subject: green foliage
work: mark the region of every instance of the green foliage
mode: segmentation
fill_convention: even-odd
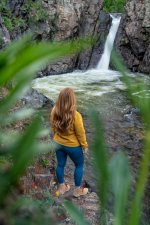
[[[104,3],[104,9],[106,12],[113,13],[120,13],[124,11],[124,7],[126,3],[126,0],[105,0]]]
[[[28,197],[22,197],[20,198],[19,198],[14,202],[12,204],[8,205],[6,209],[5,208],[7,215],[7,224],[13,224],[18,225],[16,224],[30,225],[37,224],[35,225],[48,224],[55,224],[55,221],[53,221],[52,217],[49,211],[49,209],[51,206],[52,205],[49,199],[46,201],[38,200],[34,200]],[[12,216],[13,214],[13,218]]]
[[[5,0],[2,0],[0,3],[0,10],[3,21],[4,24],[9,31],[12,31],[13,29],[13,24],[11,16],[11,12],[10,11],[7,7],[7,4]]]
[[[98,115],[94,110],[92,113],[91,111],[90,117],[93,124],[94,130],[94,142],[91,147],[94,158],[96,170],[97,172],[98,183],[97,186],[98,186],[97,191],[98,189],[98,194],[101,204],[101,208],[100,212],[101,218],[101,223],[103,224],[107,224],[106,211],[106,207],[108,196],[108,190],[109,174],[108,163],[106,147],[103,134],[104,134],[102,127],[101,125],[100,127],[101,122]]]
[[[15,28],[25,28],[26,27],[26,23],[25,19],[21,18],[16,18],[18,19],[13,18],[12,20]]]
[[[66,200],[64,202],[64,206],[72,218],[76,223],[76,224],[81,225],[89,225],[89,224],[85,218],[83,216],[79,209],[72,203]]]
[[[123,74],[122,80],[126,85],[128,89],[128,94],[133,103],[138,107],[139,107],[142,117],[145,123],[145,138],[144,151],[140,166],[138,180],[137,180],[135,196],[134,196],[130,215],[128,224],[131,225],[138,225],[140,221],[141,215],[142,200],[144,195],[145,187],[148,179],[149,173],[150,153],[150,118],[149,114],[150,108],[150,102],[148,97],[147,99],[147,93],[149,90],[148,84],[145,83],[144,80],[138,79],[133,83],[131,78],[128,74],[120,58],[117,54],[113,53],[113,57],[112,60],[117,69]],[[140,98],[139,96],[134,94],[135,93],[140,93]]]
[[[9,31],[12,31],[13,29],[13,25],[12,20],[8,17],[4,16],[3,18],[4,24]]]
[[[40,162],[43,167],[45,167],[45,168],[49,166],[49,160],[47,159],[41,159],[41,161]]]
[[[10,11],[8,9],[6,5],[6,3],[7,5],[6,0],[1,0],[0,5],[0,12],[1,12],[5,15],[10,15]]]
[[[22,6],[21,10],[28,15],[25,16],[29,19],[26,19],[30,22],[28,23],[33,23],[33,24],[38,22],[39,21],[45,21],[48,15],[48,13],[44,7],[42,2],[41,0],[35,1],[29,0],[31,1],[25,2]]]
[[[126,213],[125,209],[127,208],[128,198],[129,189],[130,181],[130,175],[128,161],[127,159],[122,152],[119,152],[111,161],[109,166],[110,172],[110,176],[112,192],[114,196],[114,210],[115,220],[114,225],[118,225],[126,223],[125,222],[125,217]],[[117,169],[116,167],[117,164]]]
[[[41,0],[35,1],[30,1],[24,2],[21,6],[20,4],[21,11],[27,16],[17,15],[17,17],[13,15],[7,5],[7,1],[3,0],[0,3],[0,10],[2,13],[2,19],[3,17],[4,24],[9,31],[13,31],[13,29],[19,29],[17,28],[25,29],[27,25],[27,23],[30,23],[35,24],[40,21],[45,21],[48,15],[48,14],[45,8],[44,8]]]
[[[39,21],[45,21],[48,16],[48,14],[44,8],[43,9],[42,1],[37,1],[39,2],[34,1],[36,2],[31,2],[30,5],[27,6],[31,8],[30,9],[28,12],[29,12],[29,18],[30,22],[35,23]]]

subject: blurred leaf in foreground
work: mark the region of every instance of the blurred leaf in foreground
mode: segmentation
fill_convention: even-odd
[[[119,152],[111,159],[109,167],[110,173],[110,185],[111,190],[114,195],[114,225],[118,225],[126,223],[125,222],[126,210],[127,206],[129,193],[130,181],[130,175],[128,161],[127,157],[121,152]]]
[[[67,211],[71,217],[76,223],[78,225],[89,225],[89,224],[84,217],[84,216],[80,210],[79,211],[78,207],[74,206],[76,205],[74,204],[69,201],[65,200],[64,202],[64,206]]]
[[[148,178],[149,174],[150,153],[150,118],[149,114],[150,110],[150,99],[144,94],[146,93],[148,89],[148,85],[143,81],[145,80],[134,80],[134,84],[132,81],[132,78],[128,73],[120,58],[115,51],[113,51],[112,60],[112,62],[117,70],[123,75],[122,80],[126,86],[127,88],[127,92],[130,98],[137,107],[139,107],[142,117],[145,123],[145,138],[143,155],[140,164],[140,168],[138,174],[138,178],[136,183],[135,194],[133,198],[133,202],[131,206],[130,215],[129,219],[127,224],[132,225],[138,225],[140,222],[142,211],[142,202],[144,195],[144,193]],[[134,94],[136,93],[141,93],[141,95],[139,96]]]
[[[108,162],[107,155],[107,150],[106,145],[104,139],[104,132],[102,128],[102,124],[100,120],[100,118],[97,112],[93,111],[92,113],[91,111],[90,117],[93,125],[94,131],[94,139],[91,147],[93,152],[96,169],[97,175],[98,189],[98,193],[100,201],[101,206],[100,207],[100,211],[101,217],[103,221],[101,222],[104,224],[106,224],[106,218],[105,211],[108,198],[108,194],[109,176]]]

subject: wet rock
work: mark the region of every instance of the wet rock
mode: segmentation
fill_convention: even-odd
[[[112,20],[109,14],[102,11],[100,11],[100,13],[95,14],[95,18],[97,15],[97,21],[95,25],[93,20],[93,24],[90,25],[90,23],[92,23],[92,21],[91,20],[89,24],[88,22],[87,24],[87,28],[85,25],[86,23],[84,20],[83,23],[82,33],[86,36],[89,34],[94,35],[96,38],[96,42],[94,46],[92,48],[85,52],[80,54],[78,58],[78,61],[77,68],[84,70],[89,68],[93,68],[97,66],[99,60],[103,52],[104,48],[105,41],[111,25],[111,20]]]
[[[51,100],[41,94],[35,90],[31,89],[22,99],[22,100],[24,103],[25,104],[30,107],[35,108],[41,108],[47,105],[51,106],[55,105],[54,104],[53,100]]]
[[[123,116],[126,121],[134,124],[136,120],[136,116],[139,116],[140,114],[140,110],[137,108],[130,108],[130,110],[129,108],[127,112],[126,110],[126,114],[125,112]]]
[[[127,67],[134,72],[137,71],[146,73],[150,74],[150,15],[150,5],[148,0],[143,1],[137,0],[136,2],[133,0],[129,0],[126,5],[125,10],[125,12],[122,18],[119,30],[118,29],[118,34],[116,38],[116,48],[119,53],[122,57]]]
[[[106,21],[107,27],[106,25],[102,35],[102,28],[101,30],[102,23],[99,16],[101,9],[102,9],[103,1],[96,0],[92,1],[92,2],[88,0],[84,1],[76,1],[64,2],[64,4],[57,4],[57,12],[59,16],[57,24],[58,29],[55,33],[53,37],[55,41],[66,40],[71,39],[75,39],[79,37],[87,36],[91,35],[92,37],[95,36],[97,37],[97,41],[95,45],[99,52],[101,52],[99,45],[102,39],[101,37],[104,33],[107,34],[108,30],[108,20]],[[96,50],[92,47],[83,53],[80,53],[71,57],[64,59],[58,61],[58,62],[48,66],[47,68],[48,74],[57,74],[69,72],[73,71],[75,69],[82,69],[84,70],[90,67],[93,67],[98,64],[99,56],[95,59],[92,55]],[[91,58],[92,57],[92,61]]]
[[[73,57],[67,58],[60,60],[53,64],[47,66],[47,68],[43,71],[45,72],[41,75],[43,76],[43,74],[46,75],[51,75],[55,74],[56,75],[68,72],[72,72],[74,67],[75,67],[76,58],[74,55]]]
[[[141,114],[140,113],[140,109],[138,108],[133,108],[131,112],[137,115]]]

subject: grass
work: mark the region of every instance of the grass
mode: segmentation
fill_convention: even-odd
[[[124,7],[127,1],[125,0],[105,0],[104,3],[104,9],[106,12],[113,13],[120,13],[124,12]]]

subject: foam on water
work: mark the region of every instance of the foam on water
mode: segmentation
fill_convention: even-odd
[[[94,104],[95,106],[99,106],[104,99],[109,100],[106,98],[111,98],[111,93],[113,93],[117,91],[118,90],[124,90],[125,88],[121,81],[120,80],[120,76],[121,76],[119,72],[108,70],[100,70],[92,69],[85,72],[78,71],[74,71],[73,73],[62,74],[60,75],[56,75],[40,78],[35,79],[32,84],[32,87],[47,97],[54,100],[55,101],[60,91],[61,90],[66,87],[72,87],[74,90],[77,97],[78,103],[80,109],[85,109],[89,107],[89,105]]]
[[[72,87],[75,91],[76,92],[85,92],[86,95],[89,94],[93,96],[97,95],[100,96],[105,93],[113,91],[117,88],[121,89],[125,89],[122,83],[119,78],[120,76],[121,75],[117,72],[108,70],[99,70],[93,69],[85,72],[77,71],[70,73],[59,75],[55,75],[42,78],[38,78],[33,81],[33,85],[32,87],[48,97],[54,97],[58,94],[60,90],[66,87]]]

